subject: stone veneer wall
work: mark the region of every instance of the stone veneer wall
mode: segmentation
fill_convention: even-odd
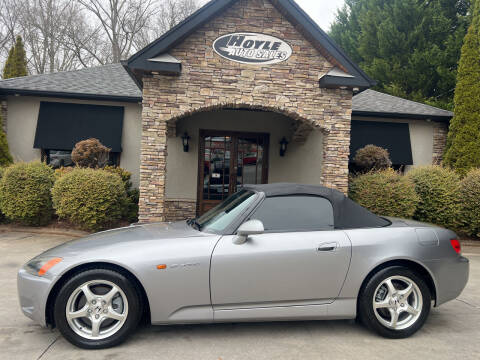
[[[433,137],[433,164],[441,164],[443,160],[443,157],[446,146],[448,130],[448,124],[442,123],[435,123]]]
[[[0,97],[0,115],[2,122],[1,126],[5,133],[7,133],[7,122],[8,110],[8,106],[7,97]]]
[[[281,113],[298,121],[301,128],[308,127],[320,129],[324,132],[324,144],[322,177],[317,182],[348,192],[348,164],[352,102],[352,92],[347,90],[319,88],[319,78],[333,67],[309,41],[267,0],[240,0],[219,16],[204,25],[169,52],[182,62],[182,73],[178,77],[155,74],[144,77],[140,179],[140,205],[139,218],[141,222],[160,221],[175,218],[170,213],[172,206],[165,197],[166,162],[167,154],[167,136],[175,136],[175,120],[202,111],[206,111],[224,107],[261,109]],[[286,40],[293,49],[293,54],[287,62],[266,66],[256,66],[236,63],[222,58],[213,51],[212,42],[221,35],[239,31],[264,33]],[[175,209],[188,207],[191,202],[183,204],[177,199]]]
[[[178,221],[196,217],[196,201],[186,200],[182,199],[174,200],[169,199],[165,201],[165,221]]]

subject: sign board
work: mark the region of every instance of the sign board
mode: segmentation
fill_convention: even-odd
[[[232,61],[245,64],[262,65],[279,63],[287,60],[292,54],[292,49],[288,43],[278,38],[268,35],[256,33],[234,33],[220,36],[214,41],[213,46],[215,52],[222,57]]]

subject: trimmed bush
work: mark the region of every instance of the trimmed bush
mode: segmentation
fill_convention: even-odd
[[[51,191],[55,179],[53,170],[44,163],[35,162],[29,163],[17,163],[9,167],[4,171],[2,179],[0,181],[0,207],[2,212],[8,219],[28,225],[42,225],[46,224],[51,220],[53,213],[51,195]]]
[[[366,145],[366,146],[358,150],[354,158],[354,163],[360,170],[364,172],[368,172],[374,170],[384,170],[390,168],[392,164],[388,150],[374,145]]]
[[[459,187],[460,179],[457,173],[450,169],[439,166],[431,166],[419,167],[410,171],[407,175],[415,184],[415,190],[419,196],[420,200],[415,213],[414,218],[421,221],[435,224],[450,228],[456,228],[458,225],[458,219],[459,203],[458,199],[459,195]]]
[[[68,220],[83,229],[88,230],[100,230],[105,229],[114,225],[121,219],[126,200],[126,194],[124,185],[120,177],[116,174],[100,169],[76,168],[58,179],[52,189],[53,205],[59,217]]]
[[[130,172],[120,167],[116,166],[105,166],[104,170],[119,175],[125,187],[127,195],[127,199],[123,209],[123,213],[122,218],[131,223],[138,222],[138,217],[139,189],[132,189],[131,174]]]
[[[57,180],[66,174],[74,170],[74,168],[72,167],[63,167],[63,166],[54,170],[56,180]]]
[[[461,206],[459,218],[460,222],[461,230],[468,235],[478,237],[480,237],[480,169],[476,169],[469,172],[465,178],[461,181],[459,198]]]
[[[94,138],[89,138],[91,139],[84,140],[77,143],[72,151],[71,157],[73,162],[79,167],[98,168],[102,168],[106,166],[109,158],[110,149],[103,145],[99,140]]]
[[[412,217],[415,212],[419,199],[414,189],[414,185],[410,179],[390,169],[377,172],[371,172],[352,178],[350,182],[349,196],[358,203],[378,215],[408,218]]]

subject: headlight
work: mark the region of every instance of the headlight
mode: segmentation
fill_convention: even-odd
[[[59,257],[44,257],[40,256],[33,259],[28,262],[24,267],[27,272],[33,275],[39,276],[43,276],[50,269],[54,266],[62,261],[63,259]]]

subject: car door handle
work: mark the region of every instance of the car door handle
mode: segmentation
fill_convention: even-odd
[[[338,246],[338,244],[336,243],[326,243],[324,244],[320,244],[317,249],[318,252],[331,252],[336,250]]]

